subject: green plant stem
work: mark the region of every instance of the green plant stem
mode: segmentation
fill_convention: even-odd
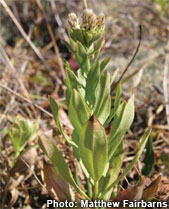
[[[98,196],[98,187],[99,185],[98,182],[99,184],[98,180],[96,180],[94,186],[93,196],[94,200],[97,200]]]
[[[84,6],[86,10],[87,8],[87,0],[83,0]]]

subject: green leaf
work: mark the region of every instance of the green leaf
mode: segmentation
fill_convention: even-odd
[[[57,104],[52,97],[49,97],[51,109],[52,109],[52,113],[54,117],[54,119],[56,123],[57,127],[59,131],[64,137],[69,144],[75,149],[77,149],[77,145],[70,139],[68,135],[64,132],[59,119],[59,109]]]
[[[104,38],[103,37],[101,38],[97,41],[95,48],[95,51],[100,51],[103,46],[105,42]]]
[[[120,104],[121,94],[121,84],[119,84],[116,91],[116,98],[115,96],[114,106],[111,111],[109,116],[104,125],[105,126],[107,126],[115,115],[117,111]]]
[[[105,42],[103,38],[99,39],[94,49],[90,54],[90,56],[94,54],[99,52],[103,46]]]
[[[89,72],[87,76],[86,86],[86,90],[85,93],[86,93],[85,97],[86,101],[90,102],[89,103],[89,106],[93,106],[95,99],[95,94],[96,88],[98,84],[100,76],[100,70],[99,63],[97,62],[95,63],[94,63]]]
[[[87,56],[87,52],[84,46],[79,42],[77,42],[76,49],[77,50],[76,53],[78,57],[79,55],[79,60],[76,60],[80,63],[79,64],[83,63],[84,59],[83,58]]]
[[[72,91],[74,88],[76,89],[80,88],[78,87],[82,85],[78,82],[78,78],[77,77],[71,69],[71,66],[69,69],[67,64],[66,71],[66,88],[67,86],[66,93],[66,99],[68,104],[69,104]]]
[[[72,138],[73,142],[77,145],[77,148],[79,146],[79,142],[80,136],[78,136],[82,133],[76,132],[78,131],[74,129],[73,133],[72,134]],[[73,147],[74,155],[79,162],[80,160],[80,158],[79,149],[74,149]]]
[[[9,130],[9,135],[15,151],[15,157],[18,157],[20,153],[24,148],[29,139],[38,131],[38,124],[29,120],[23,120],[19,121],[18,119],[13,125],[10,131]]]
[[[89,117],[89,114],[85,103],[81,95],[74,89],[73,89],[71,98],[69,108],[69,118],[72,124],[79,134],[81,130],[81,128],[87,121]]]
[[[88,196],[91,198],[93,197],[92,185],[90,181],[91,180],[86,177],[86,184]]]
[[[15,123],[9,132],[9,136],[11,140],[15,153],[15,155],[19,155],[20,149],[21,134],[21,130],[19,124]]]
[[[114,152],[114,156],[110,159],[109,164],[109,168],[108,173],[106,177],[106,181],[107,179],[104,189],[101,190],[101,192],[105,190],[107,188],[116,180],[120,172],[121,167],[123,162],[124,154],[124,144],[122,140],[118,147],[115,153]],[[103,198],[105,200],[109,200],[112,192],[113,191],[113,187]]]
[[[78,173],[79,173],[79,168],[78,170],[79,167],[77,162],[75,166],[74,175],[75,181],[78,186],[81,186],[81,184]]]
[[[126,168],[116,181],[116,183],[120,181],[133,167],[142,153],[144,149],[146,144],[151,132],[151,130],[148,130],[142,137],[140,141],[139,149],[136,154],[133,160],[132,161]]]
[[[75,28],[72,30],[70,30],[70,36],[73,40],[73,41],[77,43],[78,42],[80,42],[84,44],[82,45],[86,45],[86,42],[84,38],[83,31],[80,29],[75,29]]]
[[[110,137],[114,137],[119,133],[124,133],[122,134],[126,133],[126,132],[130,127],[133,121],[134,117],[134,96],[132,96],[127,103],[128,104],[122,103],[122,109],[119,105],[119,108],[117,114],[116,114],[113,122],[112,129]]]
[[[124,170],[122,174],[118,177],[116,181],[111,184],[102,194],[100,197],[100,199],[109,191],[113,188],[111,187],[113,187],[118,184],[123,177],[127,175],[128,172],[132,169],[142,153],[145,147],[147,141],[151,132],[151,130],[148,130],[142,137],[140,141],[140,145],[138,150],[134,158]]]
[[[82,161],[86,168],[88,172],[94,180],[99,180],[101,177],[104,171],[107,161],[108,154],[107,139],[104,127],[100,123],[95,116],[92,116],[83,127],[82,129],[80,142],[79,146],[80,154]]]
[[[77,76],[80,84],[85,87],[86,85],[86,77],[83,73],[81,68],[80,67],[77,71]]]
[[[79,65],[83,72],[83,73],[86,72],[86,73],[88,72],[90,68],[90,64],[86,50],[83,45],[79,42],[77,42],[76,53],[76,59]]]
[[[114,72],[111,78],[111,85],[112,85],[116,78],[119,72],[119,69],[114,66],[113,68]]]
[[[147,149],[145,155],[144,162],[145,166],[142,171],[142,174],[146,176],[149,176],[150,175],[152,170],[154,166],[154,154],[153,147],[152,138],[149,138],[147,145]]]
[[[109,159],[111,158],[119,145],[122,139],[124,134],[127,132],[131,125],[133,121],[134,117],[134,96],[132,96],[128,102],[127,104],[123,103],[120,105],[114,119],[113,123],[112,128],[109,139]]]
[[[111,104],[110,89],[110,76],[108,72],[107,73],[102,75],[100,78],[99,84],[96,90],[96,100],[94,106],[94,113],[98,119],[103,125],[110,113]]]
[[[64,44],[68,49],[70,52],[75,53],[75,51],[69,42],[68,42],[63,39],[62,40]]]
[[[68,183],[77,189],[78,192],[82,194],[85,198],[89,200],[89,198],[80,188],[75,182],[74,178],[73,177],[70,169],[66,163],[62,155],[54,144],[49,140],[46,137],[42,136],[39,142],[40,146],[42,149],[46,154],[50,160],[52,164],[56,169],[60,176]]]
[[[107,65],[110,61],[111,59],[111,57],[107,57],[109,58],[106,58],[101,62],[100,67],[100,72],[103,73],[104,72]]]

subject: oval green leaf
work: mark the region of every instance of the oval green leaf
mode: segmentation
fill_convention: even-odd
[[[74,89],[72,92],[71,98],[69,106],[69,118],[73,126],[77,131],[79,133],[81,132],[81,128],[87,121],[89,117],[88,111],[85,103],[81,95]]]
[[[81,139],[79,144],[80,156],[84,165],[86,168],[88,172],[94,180],[99,180],[103,174],[105,167],[107,163],[108,153],[108,147],[107,139],[104,127],[102,125],[95,116],[92,116],[88,122],[86,123],[82,129]]]

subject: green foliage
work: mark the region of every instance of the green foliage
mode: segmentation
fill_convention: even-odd
[[[9,136],[11,140],[15,153],[15,160],[18,157],[26,145],[29,139],[34,136],[34,135],[38,130],[38,123],[27,120],[16,120],[13,125],[9,132]]]
[[[109,138],[109,159],[112,158],[113,155],[120,143],[123,138],[124,134],[127,132],[131,125],[133,121],[134,117],[134,97],[131,97],[127,104],[123,102],[119,107],[116,114],[115,115],[111,131]]]
[[[51,162],[56,169],[60,176],[62,176],[64,180],[77,189],[84,197],[88,198],[85,194],[79,187],[76,183],[71,172],[71,171],[68,166],[61,154],[55,145],[43,136],[41,142],[40,140],[40,145],[43,150],[49,158]]]
[[[80,153],[80,157],[90,175],[93,179],[95,181],[100,179],[104,171],[108,158],[108,145],[107,138],[104,127],[102,125],[97,119],[95,116],[92,116],[83,127],[81,131],[79,149]]]
[[[146,153],[145,155],[144,162],[145,166],[142,171],[142,174],[146,176],[149,176],[150,175],[152,170],[154,166],[154,152],[153,147],[152,138],[149,138],[147,145]]]
[[[86,105],[84,100],[80,94],[74,89],[72,92],[72,93],[69,106],[69,116],[70,120],[76,131],[80,133],[82,127],[88,119],[89,115],[88,117],[87,105]]]
[[[101,74],[100,79],[96,92],[96,98],[94,106],[94,113],[101,123],[104,124],[104,123],[109,115],[110,114],[111,104],[110,87],[110,76],[108,72],[104,73],[106,74]]]
[[[140,141],[140,145],[139,149],[136,154],[134,158],[130,163],[124,170],[122,174],[113,182],[110,185],[107,189],[103,191],[103,193],[101,197],[102,197],[114,186],[119,183],[119,182],[123,177],[127,175],[127,174],[133,167],[137,161],[141,154],[145,146],[149,136],[151,132],[151,130],[148,130],[143,136]]]
[[[155,1],[160,7],[162,15],[163,14],[167,14],[169,10],[169,1],[167,0],[155,0]]]
[[[85,175],[86,179],[87,192],[83,191],[79,186],[79,180],[77,174],[77,167],[75,173],[75,180],[68,166],[57,147],[47,139],[41,136],[40,145],[49,158],[55,168],[61,177],[68,183],[73,186],[78,193],[88,200],[100,199],[109,200],[114,192],[114,187],[118,185],[120,180],[132,169],[140,156],[145,146],[151,131],[149,130],[145,133],[141,139],[139,148],[134,158],[119,176],[125,152],[123,139],[132,124],[134,117],[134,95],[127,101],[122,101],[121,94],[121,83],[117,86],[115,99],[111,109],[111,86],[117,73],[116,70],[111,79],[109,72],[104,71],[111,58],[106,58],[100,62],[98,59],[100,51],[105,41],[101,37],[101,31],[103,32],[104,25],[99,29],[95,21],[99,20],[103,23],[101,19],[104,15],[100,15],[98,19],[96,18],[93,12],[85,10],[82,19],[83,25],[79,26],[74,13],[69,16],[69,22],[71,27],[70,32],[70,36],[74,41],[75,51],[71,45],[69,47],[75,55],[79,68],[76,74],[65,60],[66,74],[66,99],[68,107],[68,113],[71,124],[72,123],[74,130],[71,137],[67,136],[64,132],[59,119],[58,106],[54,100],[50,97],[50,103],[53,115],[58,129],[73,149],[74,154]],[[111,131],[106,134],[106,129],[107,125],[111,125]],[[90,14],[93,19],[88,18]],[[98,40],[96,44],[94,40]]]
[[[114,154],[114,155],[109,161],[109,169],[107,175],[102,177],[102,180],[100,186],[100,193],[101,193],[111,186],[112,183],[114,183],[118,176],[123,162],[124,154],[124,143],[122,140],[120,144],[119,145],[119,146]],[[109,200],[113,191],[113,187],[109,188],[111,189],[106,190],[108,191],[102,196],[103,199],[108,200]]]
[[[79,42],[77,42],[76,51],[76,59],[79,65],[80,66],[81,66],[82,71],[87,73],[88,72],[90,67],[89,64],[88,53],[85,47]]]
[[[59,118],[58,106],[54,100],[50,97],[49,97],[51,109],[52,109],[52,113],[54,117],[54,119],[56,123],[57,127],[60,132],[64,137],[67,141],[67,142],[71,144],[71,146],[75,148],[76,150],[76,146],[77,147],[75,143],[73,143],[67,134],[63,131]]]
[[[85,99],[89,102],[89,106],[92,107],[93,107],[94,103],[95,103],[96,95],[95,96],[96,92],[96,91],[100,77],[100,67],[98,62],[97,62],[93,64],[87,76],[86,83]],[[93,92],[95,92],[94,96],[93,93]]]
[[[47,80],[46,76],[44,76],[40,73],[38,73],[33,77],[32,81],[33,79],[33,82],[46,86],[50,86],[50,84]]]
[[[114,106],[111,111],[108,118],[107,119],[104,125],[107,126],[115,115],[118,109],[120,104],[121,94],[121,85],[119,84],[116,90],[116,96],[114,102]]]

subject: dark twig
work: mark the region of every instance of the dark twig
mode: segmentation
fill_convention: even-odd
[[[114,91],[114,90],[120,82],[127,71],[134,60],[139,50],[141,44],[142,36],[142,27],[143,26],[139,25],[139,30],[140,28],[139,33],[139,42],[135,52],[132,58],[126,67],[122,74],[118,80],[112,88],[111,92]]]

